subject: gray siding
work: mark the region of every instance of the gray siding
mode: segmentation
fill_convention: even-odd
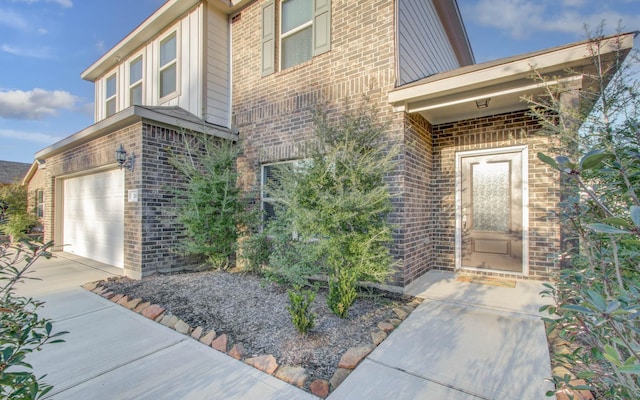
[[[398,0],[398,78],[399,84],[409,83],[437,73],[454,69],[460,66],[434,6],[432,0]]]
[[[206,53],[207,62],[206,69],[206,114],[203,118],[211,123],[226,127],[230,127],[230,79],[229,24],[227,16],[213,9],[212,6],[207,6],[207,37],[206,44],[207,48]]]

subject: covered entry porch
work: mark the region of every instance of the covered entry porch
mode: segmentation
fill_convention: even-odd
[[[529,113],[529,103],[525,99],[541,99],[550,92],[558,94],[561,109],[571,111],[580,105],[580,91],[592,90],[597,94],[587,77],[596,70],[591,57],[596,53],[604,66],[610,65],[620,52],[627,52],[632,48],[634,33],[606,37],[597,41],[587,41],[466,67],[436,75],[395,89],[389,95],[389,101],[397,112],[404,112],[411,123],[405,132],[405,142],[422,144],[428,159],[420,169],[417,162],[407,156],[405,169],[419,172],[427,183],[428,194],[414,194],[409,190],[409,196],[428,202],[431,218],[423,220],[411,235],[419,238],[413,247],[405,248],[404,287],[429,270],[444,270],[521,279],[547,279],[558,268],[561,250],[561,222],[558,217],[561,189],[558,173],[537,159],[538,152],[550,153],[557,138],[546,133],[539,121]]]

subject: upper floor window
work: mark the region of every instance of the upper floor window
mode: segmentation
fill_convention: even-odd
[[[280,0],[280,25],[276,28],[276,0],[267,0],[262,7],[262,73],[263,77],[276,71],[275,52],[275,40],[279,39],[280,47],[279,62],[281,70],[300,64],[331,49],[331,0]]]
[[[176,33],[174,32],[160,42],[160,99],[176,91],[177,89],[177,42]]]
[[[117,87],[117,77],[115,73],[106,79],[105,86],[105,96],[106,114],[106,118],[116,113],[116,109]]]
[[[143,64],[142,55],[134,60],[129,64],[129,87],[130,105],[142,105],[143,87]]]
[[[282,2],[281,11],[281,68],[285,69],[307,61],[312,58],[312,43],[313,37],[312,33],[313,23],[313,0],[287,0]]]

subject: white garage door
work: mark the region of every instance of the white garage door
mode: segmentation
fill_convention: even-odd
[[[124,174],[122,170],[115,170],[66,179],[64,183],[64,222],[63,235],[64,251],[122,268],[123,264],[124,224]]]

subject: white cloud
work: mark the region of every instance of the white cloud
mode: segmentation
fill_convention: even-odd
[[[77,101],[77,97],[65,91],[49,91],[37,88],[30,91],[25,91],[17,90],[0,92],[0,118],[35,120],[44,118],[48,116],[55,116],[61,110],[66,109],[68,110],[73,109]]]
[[[25,19],[14,11],[5,9],[0,9],[0,25],[4,25],[13,28],[23,30],[27,29],[29,25]]]
[[[12,46],[10,45],[4,44],[0,46],[0,51],[14,55],[24,57],[44,59],[48,59],[53,58],[49,49],[47,48],[21,48]]]
[[[72,0],[44,0],[45,2],[50,3],[55,3],[65,8],[69,8],[73,7],[73,3]],[[38,3],[41,0],[13,0],[13,2],[20,2],[30,4]]]
[[[6,129],[0,129],[0,138],[14,139],[38,143],[51,144],[63,139],[63,137],[47,134],[32,132],[21,131]]]
[[[533,36],[537,33],[569,33],[581,38],[585,36],[585,24],[592,28],[596,28],[603,20],[608,24],[605,33],[614,33],[620,20],[629,29],[635,27],[640,21],[640,15],[624,14],[605,9],[596,9],[597,2],[584,0],[564,0],[563,2],[549,1],[532,2],[527,0],[479,0],[475,5],[473,15],[478,23],[505,31],[513,38],[519,39]]]

